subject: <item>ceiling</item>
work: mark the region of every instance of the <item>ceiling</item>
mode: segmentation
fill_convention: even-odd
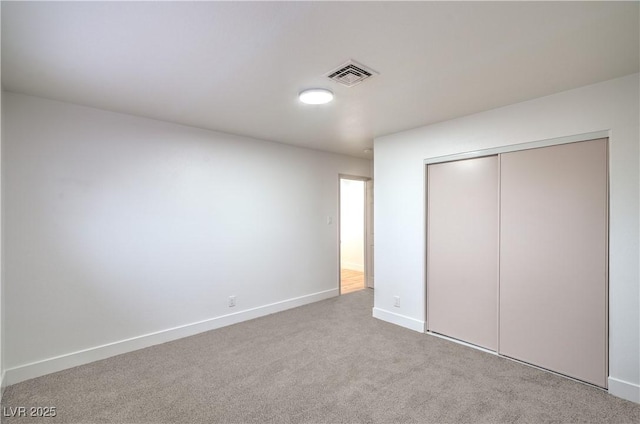
[[[375,137],[474,113],[637,72],[640,64],[639,2],[2,2],[2,85],[7,90],[199,127],[361,157],[372,157],[362,150],[371,146]],[[349,89],[325,78],[325,74],[351,58],[377,71],[379,75]],[[315,87],[330,88],[336,99],[328,105],[312,106],[298,102],[298,91]]]

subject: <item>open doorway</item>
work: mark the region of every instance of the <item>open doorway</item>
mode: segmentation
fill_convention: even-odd
[[[340,268],[340,293],[345,294],[364,289],[368,287],[373,288],[373,244],[372,185],[370,179],[360,177],[340,176],[339,202],[340,206],[339,223],[340,246],[339,250],[340,256],[339,260]]]

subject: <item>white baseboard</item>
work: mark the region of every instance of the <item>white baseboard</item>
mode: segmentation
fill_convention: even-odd
[[[7,369],[3,384],[9,385],[55,372],[125,353],[223,327],[315,302],[340,295],[337,288],[241,311],[234,313],[172,328],[74,352],[59,356]]]
[[[640,403],[640,385],[628,382],[611,377],[608,377],[608,390],[609,394],[631,401],[636,403]]]
[[[417,320],[413,318],[402,315],[382,309],[374,307],[373,310],[373,317],[390,323],[395,324],[418,332],[425,333],[425,321]]]
[[[6,386],[5,372],[3,370],[0,374],[0,402],[1,402],[3,397]]]
[[[346,269],[362,272],[364,272],[364,264],[362,264],[351,262],[344,261],[342,262],[341,263],[341,268]]]

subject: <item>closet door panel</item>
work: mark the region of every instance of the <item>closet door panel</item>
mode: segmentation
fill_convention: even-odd
[[[497,350],[498,208],[499,165],[497,156],[492,156],[431,165],[428,165],[428,178],[427,275],[427,324],[429,330],[493,350]]]
[[[607,139],[590,141],[510,153],[501,155],[500,320],[500,353],[527,362],[601,386],[606,387],[607,319]]]

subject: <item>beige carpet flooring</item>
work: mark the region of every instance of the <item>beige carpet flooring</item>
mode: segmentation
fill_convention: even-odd
[[[368,289],[247,322],[134,352],[28,381],[8,387],[3,400],[3,408],[50,406],[58,408],[56,418],[2,418],[4,423],[385,423],[640,423],[640,405],[616,398],[601,390],[438,338],[405,329],[371,318],[373,293]]]

